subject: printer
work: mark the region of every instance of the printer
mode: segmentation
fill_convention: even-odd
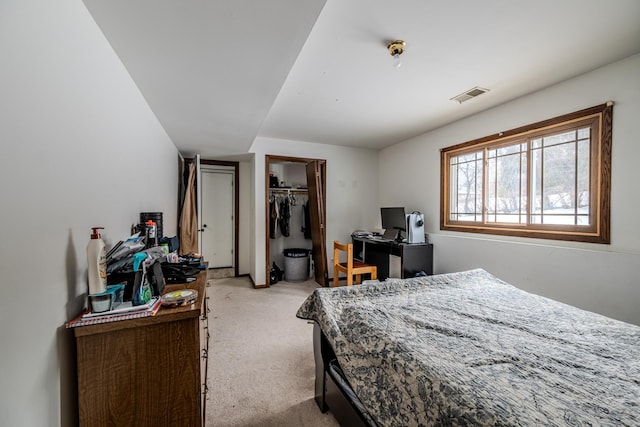
[[[410,214],[406,214],[406,243],[425,243],[424,222],[424,215],[417,211],[415,211]]]

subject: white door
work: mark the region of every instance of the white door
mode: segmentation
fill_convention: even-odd
[[[234,228],[233,208],[234,204],[234,173],[223,169],[217,170],[207,170],[203,165],[202,173],[202,254],[209,263],[209,268],[233,267]]]

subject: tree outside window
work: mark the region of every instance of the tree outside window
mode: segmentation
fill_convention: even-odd
[[[608,103],[531,125],[443,149],[442,165],[441,229],[447,230],[605,243],[609,243],[609,217],[610,201],[612,104]]]

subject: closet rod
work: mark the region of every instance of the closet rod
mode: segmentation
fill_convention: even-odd
[[[307,193],[309,189],[295,188],[288,189],[280,188],[268,188],[271,193],[283,194],[300,193]]]

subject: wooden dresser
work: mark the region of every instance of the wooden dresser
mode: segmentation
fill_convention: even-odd
[[[198,276],[195,282],[179,285],[167,285],[164,292],[182,289],[194,289],[198,291],[198,300],[192,305],[174,308],[163,308],[154,316],[75,328],[77,348],[79,414],[81,426],[204,426],[208,348],[206,280],[207,274],[205,269]]]

